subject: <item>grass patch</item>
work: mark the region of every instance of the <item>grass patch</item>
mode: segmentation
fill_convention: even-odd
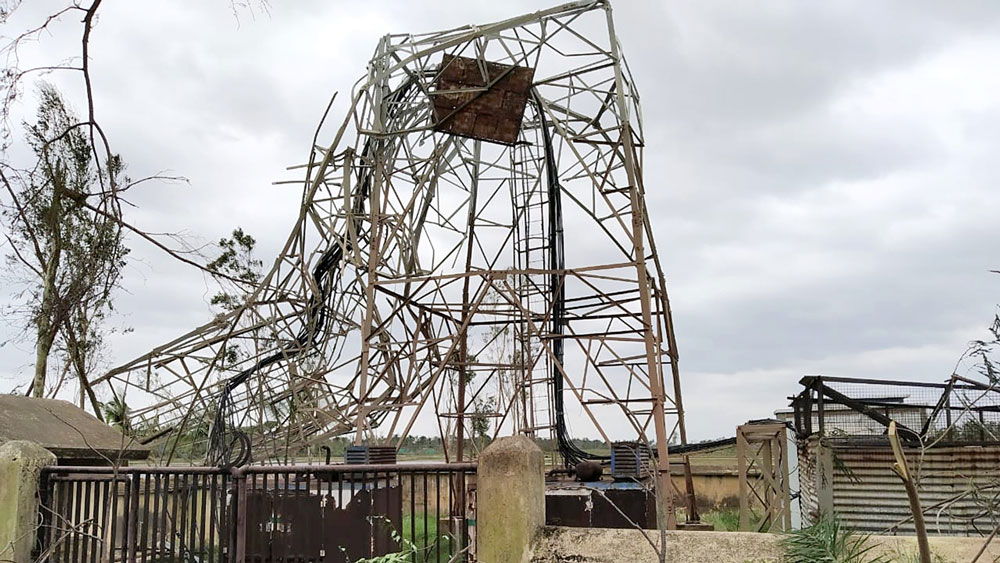
[[[701,519],[706,522],[711,523],[716,531],[739,531],[739,510],[734,508],[724,508],[701,514]]]
[[[897,550],[895,557],[891,560],[901,563],[920,563],[920,554],[918,550],[913,550],[907,551]],[[940,555],[932,550],[930,555],[932,563],[949,563],[949,561]]]
[[[404,541],[413,546],[416,556],[415,561],[423,563],[443,563],[449,561],[453,552],[458,550],[460,545],[459,538],[452,537],[446,527],[439,530],[439,523],[437,519],[422,513],[411,515],[404,515],[401,532]]]
[[[872,553],[875,547],[868,535],[858,534],[843,525],[835,518],[826,516],[811,526],[789,532],[780,540],[788,563],[888,563],[892,561],[889,557]]]

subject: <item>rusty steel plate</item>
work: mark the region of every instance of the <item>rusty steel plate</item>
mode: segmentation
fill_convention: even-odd
[[[461,136],[509,145],[513,145],[517,141],[534,72],[532,68],[514,66],[445,54],[442,61],[432,95],[435,121],[434,130]]]

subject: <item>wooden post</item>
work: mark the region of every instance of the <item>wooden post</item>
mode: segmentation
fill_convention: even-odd
[[[748,470],[746,453],[748,448],[744,435],[738,428],[736,443],[738,464],[739,484],[739,500],[740,504],[739,523],[739,527],[740,531],[749,531],[749,507],[747,475]]]

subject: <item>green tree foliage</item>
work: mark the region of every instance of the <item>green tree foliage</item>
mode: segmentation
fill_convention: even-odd
[[[113,154],[102,166],[95,165],[91,143],[82,124],[52,85],[43,84],[38,91],[40,99],[35,123],[25,125],[27,143],[36,161],[28,169],[15,169],[5,160],[2,170],[2,180],[7,193],[1,211],[11,251],[7,263],[25,274],[26,290],[20,293],[22,311],[27,313],[27,331],[35,337],[36,349],[32,394],[37,397],[45,396],[51,357],[55,353],[63,363],[63,373],[72,373],[87,393],[96,415],[100,417],[103,410],[88,383],[88,375],[95,367],[103,342],[106,316],[112,309],[114,292],[118,286],[128,253],[120,225],[106,209],[117,205],[116,186],[128,184],[121,158]]]
[[[211,297],[210,303],[220,316],[238,310],[245,302],[248,297],[245,288],[253,287],[261,280],[263,263],[254,256],[256,240],[237,226],[231,233],[231,237],[221,239],[217,243],[220,254],[205,267],[214,274],[220,286],[220,290]],[[229,345],[222,352],[220,368],[227,369],[236,364],[243,357],[236,345]],[[237,287],[234,283],[227,282],[227,278],[244,282],[246,287]]]
[[[128,407],[120,397],[116,396],[110,401],[103,403],[102,408],[105,420],[109,424],[121,430],[126,433],[132,433],[130,428]]]
[[[484,444],[488,441],[491,427],[490,415],[495,411],[495,398],[491,396],[484,399],[477,399],[475,403],[475,409],[471,418],[471,424],[474,438],[478,439],[480,444]]]
[[[245,282],[251,286],[259,282],[261,278],[262,262],[254,257],[256,242],[254,238],[238,227],[233,230],[230,238],[223,238],[217,243],[220,250],[219,256],[207,265],[209,271]],[[224,312],[234,311],[242,305],[246,296],[245,292],[224,288],[211,297],[211,305],[218,308]]]

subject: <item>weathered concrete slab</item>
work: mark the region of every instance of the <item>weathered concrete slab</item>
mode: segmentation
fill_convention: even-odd
[[[11,395],[0,395],[0,443],[16,440],[24,440],[36,443],[55,454],[61,464],[79,464],[106,463],[105,458],[128,460],[147,459],[150,450],[137,444],[118,430],[104,423],[71,403],[61,400],[36,398]]]
[[[657,531],[646,531],[646,539],[639,530],[613,529],[546,527],[534,546],[531,563],[552,563],[568,561],[583,563],[615,563],[626,561],[637,563],[658,563],[656,552],[650,542],[659,546],[660,539]],[[666,545],[666,560],[675,563],[701,562],[722,563],[743,563],[750,561],[757,563],[772,563],[781,561],[781,551],[775,535],[738,532],[676,532],[667,532]]]
[[[646,531],[647,541],[639,530],[582,528],[546,527],[533,546],[532,563],[551,563],[571,561],[579,563],[610,563],[624,561],[639,563],[657,563],[658,559],[650,541],[659,546],[659,534],[655,531]],[[697,532],[675,531],[666,533],[666,560],[675,563],[779,563],[783,561],[779,535],[747,532]],[[966,563],[973,558],[983,543],[983,538],[944,536],[931,536],[930,544],[935,563]],[[916,538],[908,536],[871,536],[876,548],[872,552],[885,554],[895,561],[911,561],[917,552]],[[1000,555],[1000,540],[987,549],[979,561],[992,561]]]

